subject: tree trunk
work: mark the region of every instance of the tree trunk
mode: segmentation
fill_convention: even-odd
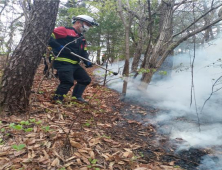
[[[100,66],[101,62],[101,57],[100,59],[101,53],[100,43],[101,35],[101,30],[100,30],[97,42],[97,47],[98,47],[97,51],[97,55],[96,60],[97,64],[99,64]]]
[[[132,22],[133,18],[133,15],[129,13],[127,17],[125,18],[124,18],[122,6],[122,0],[118,0],[118,10],[120,17],[124,24],[125,30],[125,63],[123,71],[123,74],[126,78],[124,80],[122,92],[122,94],[123,98],[126,94],[127,89],[127,85],[129,73],[129,60],[130,56],[129,43],[130,43],[129,36]],[[129,2],[128,0],[126,2],[128,8],[130,7]]]
[[[142,76],[142,80],[143,80],[140,84],[138,88],[141,89],[146,89],[148,85],[147,81],[148,82],[150,82],[154,73],[155,72],[150,72],[148,73],[144,73]]]
[[[138,36],[138,40],[136,44],[136,49],[135,51],[133,60],[131,70],[134,72],[136,72],[138,67],[140,58],[141,58],[142,50],[144,43],[144,37],[145,39],[144,35],[145,23],[144,25],[145,21],[145,18],[143,17],[141,17],[139,21]]]
[[[153,69],[157,69],[160,67],[156,65],[160,62],[158,61],[162,61],[162,58],[165,57],[163,54],[168,47],[170,43],[170,41],[169,41],[172,35],[172,27],[173,21],[172,23],[173,13],[173,8],[175,1],[176,0],[170,0],[172,1],[168,1],[168,3],[163,3],[161,8],[162,18],[160,24],[160,34],[158,40],[149,57],[146,58],[146,62],[144,67],[145,69],[151,71],[148,73],[143,73],[143,75],[141,81],[140,88],[147,88],[147,87],[151,80],[153,73],[154,75]]]
[[[19,43],[10,59],[8,64],[4,71],[4,76],[3,74],[0,90],[0,102],[1,110],[5,111],[9,111],[11,113],[25,112],[29,105],[29,98],[31,93],[31,89],[35,73],[40,62],[51,34],[55,25],[56,16],[58,12],[59,0],[49,0],[45,1],[41,0],[35,0],[33,5],[29,19],[25,27],[22,38]]]
[[[96,50],[98,51],[97,52],[96,63],[100,65],[101,64],[100,60],[101,50],[100,48]]]
[[[140,59],[142,52],[142,44],[140,43],[138,43],[136,48],[133,60],[132,65],[132,70],[131,68],[132,72],[136,72],[139,64]]]
[[[209,40],[214,38],[212,32],[212,27],[209,27],[209,28],[205,30],[203,41],[202,43],[206,42],[210,41]],[[207,24],[208,26],[211,20],[211,18],[213,15],[212,14],[209,16],[207,15],[203,18],[205,23],[205,27]],[[204,12],[206,12],[210,9],[208,9],[206,1],[204,0],[203,2]],[[210,37],[211,36],[213,37]]]
[[[130,54],[129,45],[129,37],[130,27],[125,27],[125,49],[126,47],[125,52],[125,56],[126,54],[125,58],[125,62],[123,72],[123,74],[126,78],[124,80],[122,92],[123,97],[124,96],[126,95],[127,87],[127,82],[129,75],[129,52]]]

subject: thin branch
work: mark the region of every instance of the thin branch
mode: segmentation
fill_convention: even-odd
[[[209,101],[212,95],[218,91],[222,89],[222,87],[214,91],[214,87],[215,87],[217,82],[222,78],[222,76],[220,76],[214,83],[212,86],[211,94],[209,96],[205,101],[201,109],[201,114],[203,110],[205,105],[206,105],[207,101]]]
[[[208,14],[212,11],[220,7],[221,5],[222,7],[222,4],[221,4],[217,6],[213,8],[212,8],[207,12],[198,18],[194,21],[188,26],[184,29],[178,33],[175,34],[171,37],[173,38],[181,34],[186,31],[197,22]]]
[[[120,17],[126,27],[126,24],[127,26],[126,21],[123,15],[122,5],[122,1],[120,0],[118,0],[118,7],[117,12],[119,13]]]
[[[7,0],[6,0],[3,7],[2,8],[0,12],[0,16],[6,7],[7,5]]]
[[[198,122],[199,131],[201,131],[200,126],[200,120],[197,107],[196,98],[195,92],[194,79],[194,65],[196,54],[196,37],[194,34],[193,41],[194,49],[193,54],[194,52],[193,57],[193,59],[191,63],[191,101],[190,106],[191,108],[192,102],[192,98],[194,98],[196,113],[197,118]],[[193,17],[195,22],[195,14],[194,7],[195,9],[194,1],[193,4]],[[195,31],[196,24],[194,24],[194,29]],[[194,95],[193,97],[192,95],[193,93]]]
[[[176,7],[174,8],[173,12],[177,10],[175,9],[178,9],[181,5],[185,3],[189,3],[193,1],[182,0],[184,1],[182,1],[179,3],[175,4]]]
[[[191,32],[193,33],[188,33],[188,34],[181,38],[177,41],[172,43],[169,45],[168,44],[168,49],[166,50],[162,56],[165,56],[163,57],[158,61],[157,66],[158,67],[160,67],[161,64],[170,53],[173,49],[174,49],[180,44],[189,38],[198,33],[202,32],[202,31],[207,29],[213,25],[214,25],[222,20],[222,16],[217,19],[211,22],[211,23],[200,28],[195,31]],[[173,41],[171,40],[175,37],[171,37],[169,41],[167,43],[171,41]]]

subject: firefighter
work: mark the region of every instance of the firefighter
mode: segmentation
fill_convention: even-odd
[[[99,26],[92,17],[85,15],[79,15],[73,18],[73,27],[59,27],[55,28],[49,42],[49,44],[52,48],[55,55],[59,55],[55,60],[53,65],[55,69],[57,69],[60,82],[59,86],[58,86],[54,96],[52,100],[58,100],[62,101],[64,97],[70,89],[74,84],[74,80],[78,81],[73,90],[72,95],[73,97],[82,102],[86,102],[82,97],[83,92],[90,83],[91,79],[87,73],[84,68],[79,65],[80,59],[69,52],[75,53],[89,60],[86,45],[86,41],[83,34],[88,31],[92,26]],[[86,68],[92,67],[92,63],[87,61],[83,61]],[[65,47],[63,46],[68,45]]]

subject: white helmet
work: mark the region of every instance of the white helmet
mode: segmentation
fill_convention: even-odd
[[[99,24],[95,22],[95,21],[92,17],[85,15],[79,15],[77,16],[72,18],[73,20],[73,24],[78,20],[86,22],[91,25],[94,26],[98,26]]]

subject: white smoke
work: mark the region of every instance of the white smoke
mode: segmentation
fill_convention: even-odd
[[[201,109],[205,101],[210,95],[212,91],[212,86],[216,79],[222,75],[222,39],[217,38],[211,45],[206,45],[200,49],[197,49],[195,55],[194,72],[194,81],[195,97],[192,93],[192,103],[190,107],[191,99],[191,74],[190,63],[191,59],[194,55],[192,51],[188,54],[183,54],[174,56],[174,68],[182,64],[184,66],[178,73],[178,69],[173,70],[171,76],[168,80],[152,81],[147,90],[142,92],[137,89],[140,77],[135,80],[131,79],[128,81],[127,97],[138,101],[142,104],[146,103],[164,111],[159,111],[156,117],[151,120],[153,122],[157,122],[157,124],[161,124],[160,131],[165,133],[170,134],[171,139],[182,138],[185,145],[181,145],[179,149],[189,149],[190,147],[203,148],[213,146],[218,146],[222,145],[222,89],[211,96],[211,98],[207,102],[201,114]],[[108,86],[120,92],[122,91],[122,79],[114,80],[109,82]],[[119,63],[108,66],[110,70],[117,71],[119,67],[123,67],[123,63]],[[209,163],[209,166],[212,166],[214,161],[209,157],[204,157],[202,163]],[[222,87],[222,83],[215,87],[215,90]],[[222,156],[218,156],[218,162],[222,162]]]
[[[222,155],[212,156],[207,155],[205,156],[204,156],[200,166],[198,168],[201,170],[222,170]]]

